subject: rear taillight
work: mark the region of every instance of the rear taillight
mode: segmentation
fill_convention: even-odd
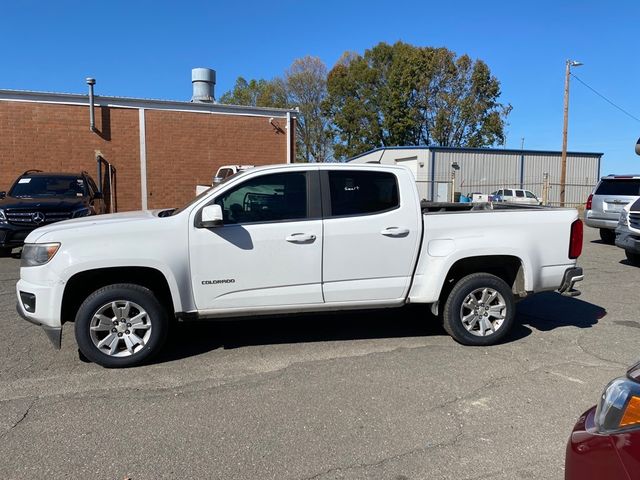
[[[573,222],[571,226],[571,230],[569,250],[569,259],[577,259],[581,255],[583,242],[583,225],[582,221],[578,219]]]
[[[592,208],[592,204],[593,194],[590,194],[588,197],[585,208],[587,210],[591,210]]]

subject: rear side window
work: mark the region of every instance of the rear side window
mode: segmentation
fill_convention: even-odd
[[[504,196],[513,196],[513,191],[509,189],[505,189],[504,192]]]
[[[601,181],[595,193],[597,195],[609,195],[632,196],[636,196],[640,195],[640,179],[618,179],[614,180],[610,179],[606,179]]]
[[[399,207],[399,201],[397,180],[394,174],[386,172],[356,171],[328,171],[330,188],[331,210],[331,216],[357,215],[379,213]]]
[[[516,191],[516,197],[523,197],[525,196],[524,191],[520,190],[516,190],[515,193]]]

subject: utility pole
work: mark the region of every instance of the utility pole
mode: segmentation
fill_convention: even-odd
[[[567,60],[566,63],[565,84],[564,93],[564,112],[563,135],[562,150],[561,165],[560,188],[560,206],[565,207],[566,171],[567,173],[567,140],[568,118],[569,91],[571,67],[574,66],[581,66],[583,63],[572,60]]]

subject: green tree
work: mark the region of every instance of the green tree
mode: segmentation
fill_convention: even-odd
[[[329,73],[327,81],[328,96],[324,104],[325,114],[333,120],[333,131],[336,141],[334,148],[336,157],[346,158],[376,147],[399,145],[429,145],[478,147],[504,143],[506,118],[512,107],[499,103],[500,89],[499,83],[485,63],[479,60],[474,62],[466,55],[456,57],[455,53],[443,48],[418,47],[398,42],[392,46],[382,42],[366,52],[363,56],[351,53],[344,55]]]
[[[327,94],[326,82],[327,70],[325,64],[317,57],[306,56],[295,60],[283,76],[268,80],[261,79],[248,81],[241,76],[237,79],[233,89],[220,97],[220,103],[229,104],[298,109],[296,133],[296,160],[300,162],[321,162],[329,160],[332,154],[329,121],[323,112],[322,106]]]
[[[223,104],[227,104],[251,106],[284,108],[288,107],[286,89],[282,80],[278,78],[273,80],[255,79],[248,81],[242,77],[238,77],[232,90],[223,94],[218,101]]]

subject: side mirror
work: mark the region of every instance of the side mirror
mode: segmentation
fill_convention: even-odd
[[[201,212],[201,219],[196,226],[199,228],[211,228],[218,227],[223,225],[223,214],[222,207],[217,204],[212,204],[204,207]]]
[[[4,191],[0,191],[0,199],[4,199],[6,196],[6,192]]]
[[[93,198],[96,200],[100,200],[104,198],[104,196],[102,192],[96,192]]]
[[[212,186],[214,186],[220,184],[225,179],[222,177],[218,176],[214,176],[212,180]]]

